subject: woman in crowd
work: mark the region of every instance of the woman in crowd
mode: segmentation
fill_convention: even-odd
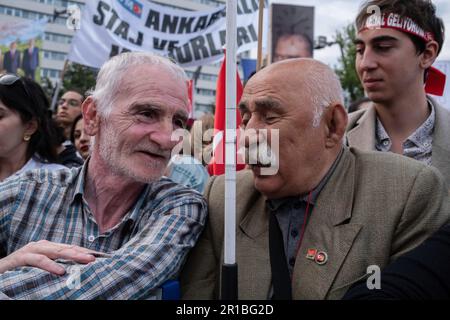
[[[72,127],[70,137],[71,142],[74,144],[78,152],[84,160],[89,156],[90,152],[90,136],[84,132],[84,122],[81,114],[74,120]]]
[[[41,87],[32,80],[24,78],[11,74],[0,75],[0,181],[4,180],[8,177],[14,174],[19,174],[27,170],[40,168],[53,169],[59,169],[65,167],[55,163],[57,158],[56,149],[57,142],[54,133],[54,129],[50,123],[50,119],[48,115],[48,101]]]

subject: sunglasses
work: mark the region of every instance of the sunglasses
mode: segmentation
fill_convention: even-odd
[[[14,74],[4,74],[0,75],[0,85],[4,85],[8,86],[12,85],[18,81],[22,86],[28,98],[33,102],[32,97],[26,85],[20,77]]]

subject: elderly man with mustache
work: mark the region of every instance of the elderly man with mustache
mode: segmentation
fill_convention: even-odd
[[[340,299],[354,282],[367,276],[367,268],[374,265],[381,268],[419,244],[449,219],[450,208],[444,179],[436,169],[399,155],[376,152],[365,152],[344,146],[343,139],[347,123],[347,114],[343,105],[342,91],[338,78],[328,66],[311,59],[291,59],[272,64],[255,74],[247,83],[239,106],[245,129],[257,132],[256,139],[246,139],[249,149],[257,142],[268,143],[273,151],[279,135],[279,152],[272,152],[272,158],[276,159],[276,170],[267,167],[267,161],[251,164],[250,169],[237,173],[237,218],[236,256],[238,267],[238,299]],[[205,192],[208,202],[209,218],[205,230],[182,272],[182,291],[184,299],[211,299],[220,297],[220,267],[223,257],[224,177],[216,177],[209,182]]]

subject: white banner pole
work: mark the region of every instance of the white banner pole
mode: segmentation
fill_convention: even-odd
[[[237,4],[236,0],[227,0],[226,31],[226,120],[225,151],[225,202],[224,245],[224,265],[222,269],[222,283],[221,298],[224,300],[230,300],[237,299],[237,276],[236,253],[236,94],[236,70],[237,28],[236,22],[237,18]]]

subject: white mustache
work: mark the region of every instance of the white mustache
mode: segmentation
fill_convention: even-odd
[[[247,149],[247,163],[251,165],[270,166],[276,166],[277,162],[277,157],[270,147],[267,143],[260,143],[258,144],[251,144]]]

